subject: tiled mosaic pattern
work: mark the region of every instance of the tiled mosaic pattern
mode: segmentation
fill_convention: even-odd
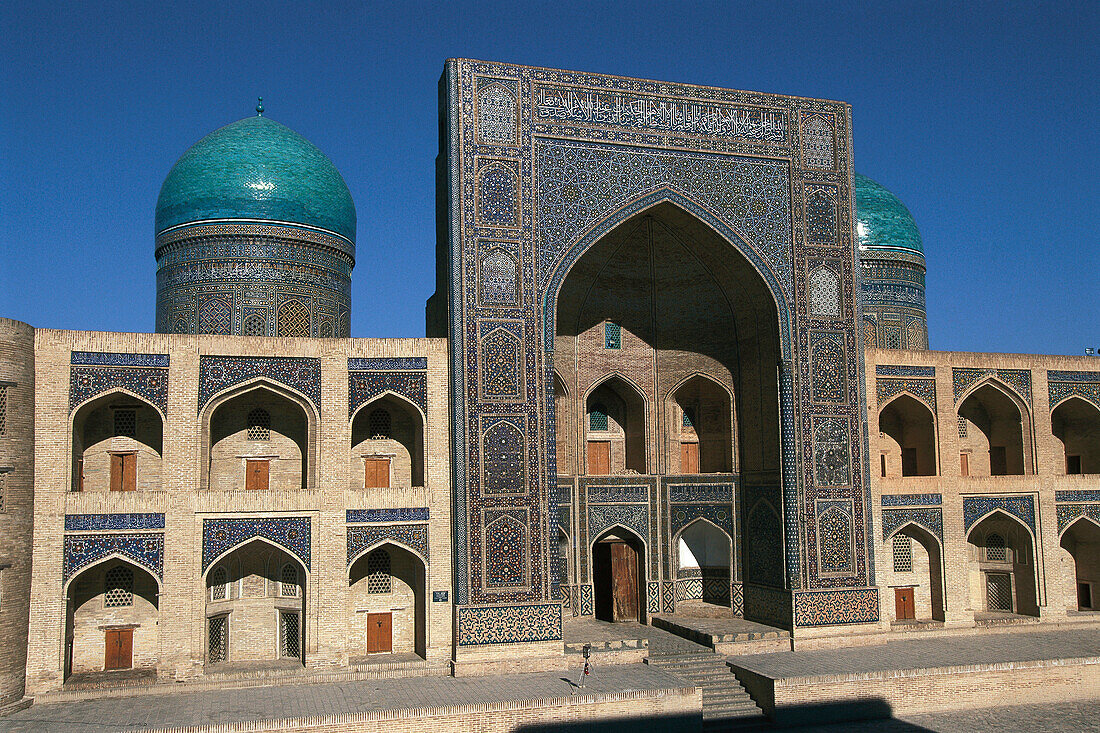
[[[730,504],[721,505],[685,504],[670,504],[669,509],[670,520],[669,529],[670,533],[674,535],[689,524],[700,518],[706,519],[724,531],[726,535],[732,538],[735,534],[734,525],[734,513]]]
[[[736,615],[744,615],[744,595],[743,584],[734,581],[731,585],[731,610]]]
[[[589,505],[588,524],[588,536],[592,539],[598,538],[604,531],[613,526],[620,525],[633,531],[646,545],[649,535],[649,505],[641,505],[625,504],[608,506],[600,505]]]
[[[128,559],[152,573],[158,579],[163,577],[164,536],[162,532],[155,533],[136,533],[66,534],[63,541],[63,552],[62,561],[63,581],[67,581],[82,569],[112,555],[118,555]]]
[[[873,623],[879,620],[879,599],[877,589],[869,589],[840,589],[828,591],[806,592],[795,592],[794,597],[794,611],[795,625],[807,627],[844,624]]]
[[[935,378],[935,367],[892,365],[876,365],[876,376],[882,376],[931,378]]]
[[[165,516],[161,513],[131,513],[129,514],[78,514],[66,515],[64,522],[65,531],[137,530],[152,529],[165,529]]]
[[[917,524],[933,534],[943,543],[943,527],[942,510],[938,508],[913,507],[901,509],[882,509],[882,522],[883,538],[886,539],[900,528],[909,523]]]
[[[942,494],[936,493],[925,493],[923,494],[910,494],[882,495],[880,500],[881,506],[933,506],[942,504]]]
[[[1008,386],[1016,392],[1027,404],[1031,404],[1031,374],[1029,370],[1015,369],[993,369],[959,368],[952,368],[953,389],[956,402],[974,385],[987,378],[992,378]]]
[[[782,628],[790,629],[792,622],[792,607],[791,592],[782,589],[758,585],[746,582],[743,586],[744,604],[744,614],[746,618],[757,620],[764,623]]]
[[[834,403],[843,403],[848,395],[845,375],[847,362],[845,357],[844,338],[843,333],[823,332],[811,336],[810,358],[812,369],[812,383],[811,394],[813,402]]]
[[[1057,502],[1100,502],[1100,490],[1064,490],[1055,492],[1055,498]]]
[[[1100,372],[1060,371],[1051,370],[1047,372],[1048,381],[1049,403],[1052,410],[1061,402],[1070,397],[1079,397],[1100,408]]]
[[[1100,503],[1093,503],[1091,504],[1060,504],[1056,507],[1058,527],[1059,533],[1063,532],[1069,526],[1082,517],[1087,517],[1100,526]]]
[[[623,485],[619,484],[603,486],[590,484],[586,486],[588,502],[593,503],[616,503],[620,502],[631,503],[646,503],[649,499],[648,485]]]
[[[414,507],[412,508],[394,508],[346,510],[346,523],[387,522],[404,522],[427,521],[429,517],[429,507]]]
[[[583,584],[579,586],[580,593],[579,598],[580,615],[585,616],[590,616],[594,614],[594,601],[593,586],[590,584]]]
[[[484,574],[486,586],[492,588],[523,588],[527,581],[528,569],[528,556],[525,550],[527,543],[527,516],[525,510],[512,510],[490,511],[486,510],[485,515],[485,563]]]
[[[73,352],[70,373],[69,405],[71,410],[97,396],[117,388],[125,389],[145,399],[158,408],[163,415],[167,411],[168,367],[159,365],[167,361],[168,356],[137,354],[114,354],[87,352]],[[145,364],[155,364],[158,366],[145,366]]]
[[[876,395],[879,406],[883,406],[899,393],[906,392],[923,402],[935,413],[936,409],[936,399],[935,380],[930,380],[910,378],[905,379],[877,378],[876,383]]]
[[[411,371],[378,372],[370,371],[350,371],[348,377],[348,391],[349,417],[363,405],[384,393],[391,392],[403,397],[419,407],[425,414],[427,410],[427,378],[426,373]]]
[[[302,561],[308,571],[311,567],[311,523],[309,517],[284,517],[280,518],[223,518],[203,519],[203,573],[222,554],[254,538],[262,538],[282,547]]]
[[[817,539],[819,551],[819,572],[823,574],[843,574],[848,575],[854,573],[853,540],[853,530],[851,512],[851,502],[846,500],[832,501],[818,501],[818,518]]]
[[[348,359],[348,371],[394,371],[427,370],[427,357],[382,357],[360,358],[353,357]]]
[[[347,528],[347,562],[349,566],[363,553],[377,544],[387,541],[391,541],[416,551],[425,562],[430,562],[429,554],[428,529],[425,524],[393,524],[388,525],[353,526]]]
[[[457,611],[457,634],[460,646],[519,643],[557,640],[562,638],[561,604],[556,603],[486,607],[461,606]]]
[[[168,368],[170,364],[170,357],[166,354],[145,354],[73,351],[70,356],[70,363],[74,365],[103,366],[140,367]]]
[[[1034,532],[1036,531],[1034,498],[1030,496],[977,496],[963,498],[963,517],[965,530],[969,531],[972,526],[990,512],[999,509],[1022,520]]]
[[[646,587],[646,609],[647,613],[654,614],[661,612],[661,604],[660,581],[648,581]]]
[[[321,370],[319,359],[306,357],[246,357],[200,356],[200,367],[198,405],[201,409],[217,393],[229,387],[244,383],[255,378],[263,378],[286,386],[306,396],[317,409],[321,404],[321,392],[320,388]]]
[[[673,613],[675,610],[675,581],[662,581],[662,600],[661,605],[663,613]]]

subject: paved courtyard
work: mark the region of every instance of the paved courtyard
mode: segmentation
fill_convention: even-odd
[[[902,716],[894,719],[858,722],[848,722],[825,726],[814,726],[771,730],[788,730],[798,733],[917,733],[930,730],[936,733],[1018,733],[1023,730],[1032,733],[1046,733],[1050,731],[1100,731],[1100,700],[1083,701],[999,707],[960,711]]]

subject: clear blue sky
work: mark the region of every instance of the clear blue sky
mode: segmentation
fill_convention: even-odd
[[[930,342],[936,349],[1080,354],[1083,346],[1100,346],[1100,92],[1100,2],[1033,3],[883,2],[730,3],[454,2],[440,4],[303,2],[9,2],[0,7],[0,241],[5,250],[0,272],[0,314],[45,327],[150,332],[154,325],[153,213],[160,185],[175,160],[194,142],[216,128],[250,114],[260,94],[270,116],[303,134],[330,156],[347,181],[358,211],[358,263],[353,275],[353,336],[421,336],[424,331],[423,307],[434,286],[434,159],[437,152],[437,81],[446,58],[458,56],[842,100],[854,105],[855,167],[897,193],[913,212],[922,233],[927,257]]]

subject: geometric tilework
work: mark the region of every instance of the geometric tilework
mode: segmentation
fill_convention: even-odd
[[[927,530],[943,541],[943,530],[942,511],[938,508],[907,508],[903,509],[882,509],[882,519],[883,539],[887,538],[899,528],[911,522],[920,526]]]
[[[911,494],[883,495],[880,500],[882,506],[933,506],[942,504],[942,495],[938,493],[928,493],[926,494]]]
[[[263,538],[287,550],[303,562],[308,571],[311,566],[311,523],[309,517],[284,517],[280,518],[216,518],[203,520],[203,572],[223,553],[253,538]]]
[[[1036,529],[1034,503],[1032,496],[973,496],[963,498],[964,528],[968,532],[972,525],[991,511],[999,509],[1022,520],[1034,533]]]
[[[852,574],[854,561],[852,550],[852,536],[851,501],[818,501],[818,530],[817,535],[820,557],[819,572],[833,574]]]
[[[867,589],[843,589],[809,592],[795,592],[794,597],[794,609],[795,625],[805,627],[845,624],[870,623],[877,622],[879,617],[879,600],[877,588]]]
[[[675,608],[675,583],[672,581],[664,581],[662,585],[662,604],[663,612],[668,613],[674,612]]]
[[[170,357],[166,354],[143,354],[73,351],[70,360],[71,365],[142,367],[168,368],[170,364]]]
[[[669,532],[670,536],[674,535],[687,525],[699,518],[705,518],[719,527],[732,539],[734,532],[733,522],[734,514],[731,504],[719,505],[695,505],[669,504],[669,511],[670,521]]]
[[[466,606],[457,609],[457,629],[458,645],[463,646],[551,641],[560,640],[562,636],[562,619],[560,602],[522,605],[483,607]]]
[[[584,584],[579,586],[580,590],[579,609],[580,616],[590,616],[594,614],[593,586],[590,584]]]
[[[163,562],[164,536],[162,532],[152,533],[99,534],[65,534],[63,545],[63,582],[85,567],[113,554],[121,555],[148,570],[158,579],[163,577]]]
[[[70,411],[91,398],[115,388],[124,388],[144,398],[161,410],[162,414],[167,411],[167,394],[168,372],[167,368],[154,367],[104,366],[83,366],[73,365],[70,369]]]
[[[427,370],[427,357],[390,357],[360,358],[348,357],[348,371],[394,371]]]
[[[842,333],[827,332],[811,334],[810,358],[812,370],[812,400],[817,402],[843,403],[846,397],[844,337]]]
[[[896,395],[902,392],[908,392],[922,401],[935,412],[936,405],[935,381],[919,379],[881,379],[876,379],[876,393],[878,405],[883,405]]]
[[[208,356],[202,355],[200,359],[199,389],[198,402],[200,410],[214,394],[224,389],[257,377],[265,378],[296,390],[310,399],[315,407],[320,407],[321,394],[320,387],[320,359],[307,357],[242,357]]]
[[[782,589],[747,583],[743,585],[743,605],[745,618],[757,621],[782,628],[790,628],[792,620],[791,597],[791,592]]]
[[[397,524],[393,525],[365,526],[347,527],[347,562],[349,566],[363,551],[381,541],[391,540],[417,552],[425,562],[429,562],[429,550],[427,526],[422,524]]]
[[[1067,490],[1063,491],[1056,491],[1055,498],[1056,502],[1100,502],[1100,490]]]
[[[1085,382],[1080,379],[1069,381],[1048,381],[1049,404],[1052,409],[1068,397],[1077,396],[1100,408],[1100,374],[1088,373],[1078,373],[1056,372],[1050,371],[1047,378],[1052,380],[1054,375],[1088,376],[1098,381],[1090,382]]]
[[[429,517],[429,509],[425,507],[417,508],[396,508],[356,510],[350,509],[346,510],[346,523],[383,522],[398,522],[427,521]]]
[[[735,582],[731,584],[731,609],[735,616],[743,616],[744,610],[744,595],[742,582]]]
[[[165,529],[165,515],[161,513],[131,513],[129,514],[74,514],[65,516],[64,527],[66,531],[136,530],[149,529]]]
[[[1058,527],[1059,534],[1065,530],[1068,526],[1081,517],[1088,517],[1100,526],[1100,503],[1093,503],[1091,504],[1061,504],[1056,507]]]
[[[900,365],[876,365],[876,376],[883,376],[910,377],[923,377],[934,378],[935,374],[935,367],[906,366]]]
[[[612,526],[617,524],[633,530],[644,543],[649,534],[649,505],[626,505],[607,506],[597,505],[588,507],[589,538],[598,538],[603,531]]]
[[[660,604],[660,581],[648,581],[646,593],[646,608],[647,612],[652,614],[656,613],[660,613],[661,609]]]
[[[412,371],[398,372],[349,371],[348,378],[349,391],[348,404],[350,417],[362,405],[384,392],[392,392],[409,400],[423,411],[427,411],[426,403],[427,381],[426,373]]]
[[[962,394],[972,385],[988,376],[992,376],[1015,390],[1029,405],[1031,401],[1031,371],[1026,369],[992,369],[970,368],[952,368],[954,397],[957,402]]]

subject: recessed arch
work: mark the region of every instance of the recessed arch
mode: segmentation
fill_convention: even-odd
[[[730,388],[712,375],[697,371],[682,379],[668,392],[666,403],[667,423],[666,427],[671,473],[691,474],[696,473],[728,473],[735,470],[736,443],[734,395]]]
[[[70,445],[70,490],[95,492],[140,490],[151,491],[161,490],[165,419],[164,413],[152,402],[128,389],[114,387],[86,400],[71,411],[69,419]]]
[[[350,489],[401,487],[420,487],[426,485],[426,416],[419,406],[405,396],[390,390],[385,390],[356,408],[350,419],[351,435],[349,462]],[[378,410],[385,410],[389,415],[389,432],[385,435],[376,431],[374,417]]]
[[[1100,611],[1100,521],[1091,516],[1082,516],[1077,518],[1061,531],[1058,543],[1065,554],[1063,558],[1063,575],[1066,583],[1067,609],[1074,611]]]
[[[1039,596],[1037,564],[1039,560],[1034,534],[1029,526],[1020,519],[998,508],[987,512],[967,530],[969,579],[971,606],[978,618],[983,614],[1012,614],[1039,616]]]
[[[350,574],[351,566],[374,550],[389,544],[399,548],[412,554],[422,563],[427,567],[430,565],[428,559],[419,551],[407,544],[395,538],[387,537],[383,537],[374,541],[355,554],[347,564],[346,575]]]
[[[1029,474],[1033,472],[1033,456],[1031,446],[1031,410],[1010,387],[990,376],[968,391],[958,402],[958,415],[977,430],[967,430],[965,438],[960,437],[960,448],[964,453],[969,453],[968,466],[971,475],[988,476]]]
[[[1051,411],[1051,429],[1053,434],[1062,443],[1064,454],[1064,469],[1067,474],[1093,474],[1100,473],[1100,411],[1095,404],[1079,396],[1073,395],[1056,404]]]
[[[608,621],[634,621],[645,622],[647,543],[634,530],[617,523],[602,531],[590,544],[590,551],[596,618]]]
[[[371,654],[412,652],[424,659],[428,641],[427,562],[416,550],[392,538],[380,538],[354,557],[347,567],[348,593],[346,615],[349,652],[354,659]],[[389,562],[372,564],[372,558],[379,552],[385,552]]]
[[[586,473],[593,475],[622,473],[629,471],[641,474],[648,473],[647,446],[648,404],[645,394],[634,381],[617,372],[603,376],[586,394],[584,427],[587,460]],[[594,420],[592,415],[597,415],[601,420]]]
[[[886,476],[937,476],[937,428],[935,413],[926,403],[906,390],[892,398],[880,408],[878,416],[879,430],[884,439],[883,454],[886,458]]]
[[[676,577],[678,585],[677,600],[698,600],[704,603],[726,606],[731,606],[731,581],[733,574],[734,540],[727,531],[705,517],[699,517],[687,523],[674,534],[671,545],[675,550]]]
[[[259,535],[253,535],[228,548],[211,560],[203,570],[201,577],[205,582],[212,568],[219,564],[227,562],[227,558],[236,551],[254,543],[261,543],[267,545],[271,548],[286,554],[298,562],[301,566],[307,577],[310,575],[309,564],[294,551],[266,537]]]
[[[893,564],[884,568],[889,580],[885,585],[911,589],[911,609],[907,608],[902,595],[895,590],[895,602],[892,615],[895,621],[915,621],[929,619],[944,622],[946,608],[945,577],[942,541],[931,529],[911,519],[895,529],[884,538],[886,546],[890,548]],[[908,568],[900,566],[896,554],[898,547],[897,539],[904,537],[918,544],[919,550],[909,547]],[[906,611],[912,611],[912,616],[906,616]]]

